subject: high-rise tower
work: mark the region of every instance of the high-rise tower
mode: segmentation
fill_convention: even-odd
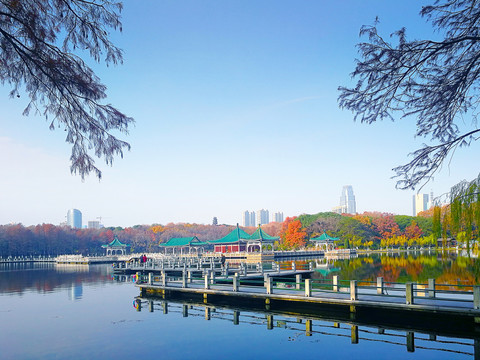
[[[334,208],[333,211],[341,214],[343,213],[352,214],[356,214],[356,204],[355,197],[353,191],[353,189],[351,185],[345,185],[347,186],[343,186],[343,187],[340,199],[340,206]]]
[[[69,209],[67,212],[67,225],[73,228],[82,228],[82,213],[77,209]]]
[[[430,204],[429,201],[429,195],[427,194],[417,194],[413,195],[413,216],[416,216],[419,212],[428,210]],[[433,198],[433,193],[432,196]]]
[[[257,211],[257,217],[256,215],[257,225],[261,225],[268,224],[269,222],[269,211],[264,209],[262,209]]]
[[[256,226],[255,221],[255,212],[253,211],[248,211],[248,210],[243,213],[243,226],[247,227],[250,226]]]

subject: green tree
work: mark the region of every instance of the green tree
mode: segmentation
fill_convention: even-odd
[[[443,0],[422,8],[419,14],[430,21],[435,31],[444,37],[440,40],[407,40],[405,27],[392,34],[398,42],[392,44],[377,32],[378,18],[373,26],[363,26],[359,34],[368,37],[367,41],[358,44],[360,58],[352,75],[359,82],[352,88],[340,86],[339,106],[354,112],[356,120],[370,124],[379,120],[388,119],[394,120],[393,113],[400,113],[402,117],[415,117],[417,126],[416,136],[429,138],[433,145],[425,145],[413,153],[413,158],[409,163],[395,168],[396,175],[401,178],[397,183],[398,188],[413,188],[428,181],[441,166],[444,161],[459,146],[466,146],[478,138],[477,116],[480,99],[479,87],[480,83],[480,7],[476,0]],[[460,130],[469,125],[464,118],[471,117],[470,128],[466,130]]]
[[[112,106],[101,102],[106,96],[106,87],[79,56],[87,53],[98,63],[103,56],[106,63],[122,63],[122,51],[109,40],[109,29],[121,29],[120,14],[122,5],[116,1],[102,0],[14,0],[0,2],[0,83],[11,86],[10,97],[20,97],[24,92],[29,96],[29,102],[23,113],[27,116],[31,111],[44,116],[50,123],[50,129],[63,128],[66,132],[66,142],[72,144],[71,161],[71,173],[78,173],[83,178],[92,171],[101,178],[101,172],[96,165],[91,153],[111,164],[115,155],[123,156],[124,149],[130,149],[130,145],[112,135],[112,131],[128,132],[128,127],[134,120]]]

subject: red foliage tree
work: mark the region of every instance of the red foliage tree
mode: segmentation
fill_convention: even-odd
[[[304,246],[306,242],[307,233],[302,227],[301,221],[295,218],[297,217],[287,217],[282,225],[282,229],[280,234],[282,245],[286,248],[291,249],[295,249]]]
[[[423,231],[419,227],[415,221],[412,221],[412,222],[409,226],[405,228],[405,236],[409,239],[417,239],[421,237],[423,235]]]

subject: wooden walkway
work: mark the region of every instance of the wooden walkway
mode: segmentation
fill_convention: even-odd
[[[353,319],[357,316],[392,316],[410,318],[421,318],[433,324],[437,321],[460,321],[473,331],[480,331],[480,287],[476,286],[470,289],[442,290],[442,286],[433,284],[433,288],[421,288],[412,283],[406,284],[402,287],[389,288],[381,281],[373,285],[360,284],[356,281],[342,282],[348,286],[341,286],[338,282],[327,287],[310,279],[303,279],[297,275],[294,280],[276,278],[264,273],[264,279],[260,282],[238,276],[229,277],[227,282],[226,278],[213,279],[209,273],[203,279],[189,279],[185,277],[170,279],[165,276],[157,277],[153,274],[143,276],[139,274],[137,280],[136,286],[140,288],[142,295],[162,296],[175,293],[185,296],[193,296],[202,297],[206,301],[212,297],[216,299],[221,298],[227,302],[247,302],[251,301],[262,302],[267,306],[278,305],[282,307],[327,307],[334,311],[349,312]]]

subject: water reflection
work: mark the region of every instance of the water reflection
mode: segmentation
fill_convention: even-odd
[[[370,281],[374,281],[379,277],[383,277],[386,282],[398,282],[402,283],[409,282],[427,283],[429,279],[436,279],[436,283],[464,285],[475,285],[479,283],[480,277],[480,262],[477,258],[460,256],[456,253],[443,253],[411,252],[407,253],[374,254],[367,256],[360,256],[353,258],[337,260],[321,259],[316,261],[316,270],[312,277],[319,279],[325,278],[330,279],[336,274],[343,279],[352,279]]]
[[[69,298],[76,301],[82,297],[83,289],[83,284],[105,283],[111,281],[111,267],[98,265],[89,266],[87,265],[60,265],[44,263],[19,263],[15,264],[0,264],[0,294],[15,294],[20,295],[27,291],[42,293],[54,292],[59,289],[65,289],[69,290]]]
[[[267,310],[263,311],[249,309],[248,306],[240,308],[227,305],[214,305],[167,296],[169,299],[160,299],[153,297],[136,297],[133,301],[133,306],[136,312],[146,311],[151,313],[176,314],[185,318],[202,318],[208,321],[218,321],[230,323],[234,326],[241,325],[264,328],[265,331],[279,330],[292,332],[288,336],[288,341],[295,341],[301,335],[314,339],[323,344],[327,344],[330,337],[350,339],[348,341],[353,345],[368,341],[373,346],[381,347],[385,352],[385,345],[388,352],[403,348],[404,352],[414,352],[421,349],[424,357],[435,357],[440,354],[463,355],[477,359],[480,358],[480,339],[477,333],[463,334],[455,336],[441,332],[427,332],[417,328],[382,325],[373,326],[356,321],[343,318],[336,318],[331,315],[304,315],[297,313]],[[325,348],[326,353],[331,351]],[[425,351],[429,353],[425,356]]]

